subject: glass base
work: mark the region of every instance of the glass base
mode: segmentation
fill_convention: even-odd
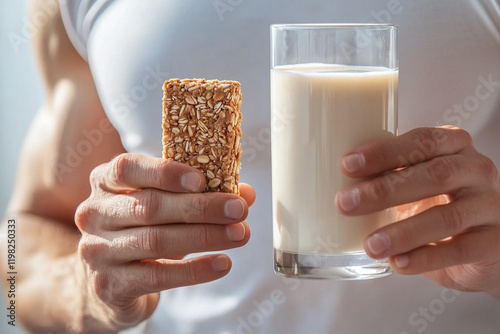
[[[360,280],[371,279],[388,276],[392,273],[387,259],[377,260],[371,258],[364,252],[349,254],[302,254],[287,252],[276,249],[274,250],[275,272],[280,275],[293,278],[322,279],[353,280]]]

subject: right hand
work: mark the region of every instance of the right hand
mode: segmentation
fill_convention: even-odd
[[[185,255],[192,253],[223,250],[242,246],[248,242],[250,235],[250,228],[244,220],[248,213],[248,208],[255,199],[255,192],[249,185],[240,184],[241,197],[234,194],[222,193],[201,193],[205,186],[205,178],[201,172],[191,167],[174,161],[131,154],[121,154],[108,163],[95,167],[90,176],[92,193],[76,210],[75,221],[82,234],[79,246],[79,255],[85,266],[89,302],[95,302],[93,314],[100,323],[111,330],[117,330],[133,326],[149,317],[158,305],[160,291],[173,288],[209,282],[225,276],[231,268],[231,262],[228,256],[221,254],[206,255],[182,260]]]

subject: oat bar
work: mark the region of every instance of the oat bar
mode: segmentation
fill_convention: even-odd
[[[241,136],[241,86],[239,82],[198,79],[172,79],[165,82],[163,86],[163,157],[184,163],[201,170],[207,178],[206,192],[218,191],[239,194],[239,176],[241,152],[240,140]]]

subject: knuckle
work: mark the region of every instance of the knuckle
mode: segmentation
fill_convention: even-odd
[[[146,184],[150,184],[157,185],[162,189],[167,189],[169,184],[169,180],[172,176],[169,169],[169,166],[172,160],[162,159],[156,159],[151,168],[146,168],[141,171],[141,176]]]
[[[158,184],[161,189],[167,189],[170,187],[171,183],[170,179],[172,176],[171,170],[173,161],[169,159],[162,159],[158,161],[156,168],[152,169],[156,172],[151,173],[152,184]]]
[[[92,188],[93,189],[100,189],[103,179],[103,175],[106,175],[107,164],[105,163],[100,165],[99,165],[93,169],[91,171],[89,175],[89,181]]]
[[[92,188],[96,188],[100,182],[100,178],[102,167],[100,166],[98,166],[92,170],[89,176],[89,181]]]
[[[454,128],[453,130],[464,142],[466,147],[467,146],[471,146],[473,143],[473,139],[470,133],[463,129],[459,128]]]
[[[188,259],[185,264],[184,269],[185,267],[185,281],[186,285],[193,285],[199,283],[201,278],[200,273],[197,269],[196,262],[192,259]]]
[[[130,202],[130,215],[136,220],[145,224],[149,223],[159,206],[159,196],[157,192],[150,190],[144,190],[139,193],[139,195]]]
[[[391,191],[389,185],[389,184],[385,178],[379,178],[381,179],[376,179],[372,180],[369,184],[368,190],[368,194],[373,198],[378,201],[384,200],[388,198],[390,195]]]
[[[113,299],[113,290],[112,285],[114,280],[110,278],[108,274],[104,272],[93,272],[93,286],[95,294],[98,298],[106,304],[112,303]]]
[[[441,144],[441,141],[437,138],[433,128],[420,128],[413,131],[413,141],[416,146],[415,150],[420,151],[425,158],[431,157],[436,155],[436,152],[438,152]]]
[[[451,234],[455,234],[464,230],[467,228],[467,224],[466,220],[467,214],[465,210],[459,205],[445,205],[441,211],[441,221],[445,229]]]
[[[392,227],[395,229],[395,238],[393,238],[394,242],[397,242],[399,245],[407,247],[409,245],[415,244],[414,243],[415,237],[413,229],[407,224],[401,223],[400,224],[396,224]]]
[[[451,139],[454,145],[463,148],[467,146],[473,146],[473,139],[470,133],[463,129],[453,126],[449,125],[431,129],[437,143],[443,143]]]
[[[96,213],[96,209],[91,205],[90,205],[88,200],[81,203],[77,208],[75,212],[75,216],[74,217],[76,226],[82,231],[89,232],[92,226],[92,222],[94,219]]]
[[[160,245],[163,243],[159,241],[159,233],[158,229],[151,227],[144,229],[144,232],[140,233],[137,239],[137,246],[140,251],[146,254],[151,254],[153,255],[161,253]]]
[[[164,289],[165,285],[165,279],[163,273],[160,266],[154,263],[151,263],[148,267],[146,279],[146,286],[148,286],[151,292],[159,291]]]
[[[477,164],[479,169],[482,173],[484,175],[489,179],[497,181],[499,177],[498,174],[498,170],[494,162],[489,158],[481,154],[477,160]]]
[[[78,253],[81,259],[85,262],[92,268],[96,268],[100,262],[100,260],[103,256],[108,250],[108,246],[103,242],[98,240],[94,237],[89,235],[83,235],[78,245]]]
[[[193,241],[194,240],[196,240],[198,245],[202,247],[201,248],[205,249],[211,245],[213,239],[212,238],[210,232],[208,228],[205,224],[200,224],[199,228],[197,229],[196,230]]]
[[[395,153],[393,153],[398,151],[397,145],[398,144],[393,141],[389,141],[388,143],[387,141],[385,148],[381,149],[378,150],[377,153],[380,157],[382,161],[392,161],[394,158]]]
[[[430,182],[442,186],[447,186],[454,182],[454,176],[457,174],[456,169],[456,165],[450,161],[448,157],[440,157],[430,160],[427,165],[425,169]]]
[[[188,222],[194,220],[193,218],[195,217],[203,221],[208,221],[209,216],[208,211],[208,199],[201,194],[191,196],[191,201],[187,202],[184,208],[185,212],[187,212],[187,218]]]
[[[128,172],[128,168],[130,157],[128,153],[122,153],[114,158],[111,163],[111,167],[110,180],[113,184],[123,184],[127,177]]]

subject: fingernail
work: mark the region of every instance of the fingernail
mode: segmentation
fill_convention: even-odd
[[[409,264],[409,256],[407,255],[399,255],[394,257],[394,261],[396,266],[401,269],[406,268]]]
[[[343,190],[337,194],[337,200],[340,206],[344,211],[348,212],[353,210],[357,208],[360,204],[360,197],[359,190],[356,188],[350,188],[352,189],[347,189]]]
[[[190,191],[194,191],[198,190],[201,184],[201,178],[198,173],[194,172],[187,172],[181,176],[181,184],[185,190]]]
[[[238,199],[233,199],[226,201],[224,208],[224,213],[227,218],[235,219],[239,219],[243,217],[244,211],[244,205],[242,201]]]
[[[377,255],[381,254],[387,250],[390,246],[391,243],[389,237],[384,233],[375,233],[369,237],[366,241],[366,247],[369,251],[375,255]]]
[[[353,173],[362,170],[365,166],[365,160],[364,155],[363,155],[359,153],[355,153],[345,156],[342,160],[342,164],[345,170],[351,173]]]
[[[228,266],[229,268],[229,263],[226,257],[222,255],[220,255],[213,260],[212,265],[214,271],[218,271],[218,272],[227,270]]]
[[[243,224],[239,223],[237,224],[227,225],[226,228],[226,232],[229,240],[234,241],[240,241],[244,239],[245,233],[245,227]]]

